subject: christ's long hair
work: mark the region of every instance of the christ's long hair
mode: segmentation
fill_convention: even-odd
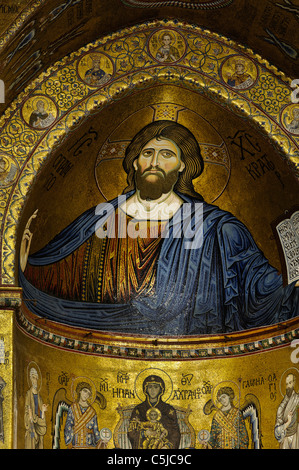
[[[152,139],[167,139],[173,141],[179,148],[181,152],[181,159],[184,163],[185,167],[183,171],[179,173],[178,179],[174,187],[175,191],[198,199],[203,200],[202,196],[195,191],[192,181],[202,173],[204,165],[199,145],[192,133],[184,126],[175,122],[167,120],[161,120],[152,122],[139,131],[128,146],[125,153],[125,157],[123,161],[123,167],[127,175],[127,180],[128,186],[125,188],[124,193],[135,190],[135,171],[133,163],[139,156],[143,147]]]

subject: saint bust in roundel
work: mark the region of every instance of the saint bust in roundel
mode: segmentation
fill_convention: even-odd
[[[205,202],[195,190],[192,183],[203,171],[203,161],[197,140],[187,128],[176,122],[165,120],[153,121],[139,131],[126,148],[123,167],[127,174],[127,185],[122,195],[110,201],[87,210],[37,253],[28,256],[32,235],[30,225],[37,212],[30,218],[24,231],[20,255],[20,282],[26,298],[36,299],[36,304],[29,306],[32,312],[49,319],[79,327],[84,327],[107,331],[151,335],[190,335],[223,333],[268,325],[289,319],[298,315],[298,287],[293,283],[283,288],[281,277],[259,250],[247,228],[231,214]]]
[[[172,44],[176,41],[172,33],[167,31],[166,31],[160,35],[160,46],[156,54],[156,58],[159,62],[163,62],[167,63],[171,62],[175,62],[180,59],[181,55],[177,48]]]
[[[235,89],[244,90],[250,88],[255,82],[257,75],[257,70],[255,66],[252,61],[241,56],[235,56],[229,58],[225,60],[223,64],[221,73],[224,77],[227,84]]]

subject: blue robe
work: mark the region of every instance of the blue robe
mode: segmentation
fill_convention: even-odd
[[[268,325],[284,321],[299,315],[299,290],[294,283],[283,288],[281,277],[258,248],[247,228],[231,214],[203,201],[203,236],[202,243],[197,243],[198,248],[186,249],[188,232],[192,243],[196,242],[196,232],[193,238],[196,216],[197,200],[178,193],[190,209],[187,219],[184,215],[185,203],[169,222],[168,238],[163,238],[156,273],[155,292],[148,296],[140,296],[125,304],[108,304],[76,301],[57,298],[41,291],[27,281],[24,275],[20,270],[20,284],[23,289],[24,298],[36,299],[36,303],[30,302],[27,306],[33,313],[57,322],[84,328],[115,332],[155,335],[183,335],[216,334],[236,331]],[[94,234],[95,228],[103,225],[117,206],[118,197],[105,206],[100,212],[94,208],[87,210],[50,242],[47,246],[28,258],[28,263],[36,266],[54,263],[69,255]],[[183,237],[177,237],[178,231],[187,235]],[[133,193],[128,193],[125,197],[130,197]],[[185,228],[180,230],[183,223]]]

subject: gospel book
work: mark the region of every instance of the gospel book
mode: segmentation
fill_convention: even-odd
[[[285,215],[276,220],[273,224],[274,231],[280,247],[280,254],[282,265],[282,273],[285,286],[286,285],[299,280],[299,205],[294,208],[285,212]]]

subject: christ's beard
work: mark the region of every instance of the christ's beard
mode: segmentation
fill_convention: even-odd
[[[166,174],[161,168],[154,173],[150,173],[151,169],[150,168],[146,170],[141,174],[139,166],[136,172],[135,177],[136,186],[140,193],[140,197],[145,200],[147,199],[154,200],[159,199],[162,195],[170,192],[177,181],[178,177],[178,170],[174,170]]]

